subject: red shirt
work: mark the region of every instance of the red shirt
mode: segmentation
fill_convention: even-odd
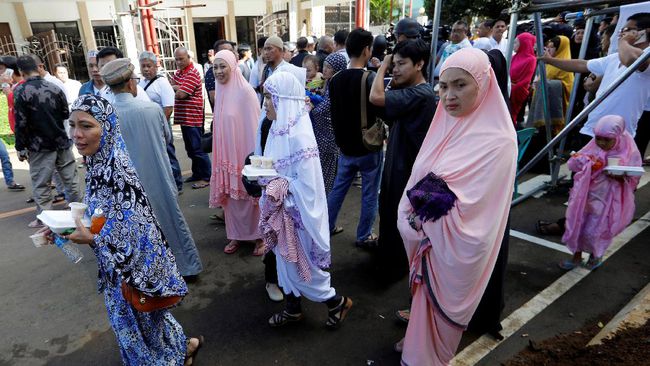
[[[176,98],[174,106],[174,123],[187,126],[198,127],[203,127],[204,121],[204,110],[201,79],[200,74],[192,64],[181,70],[177,70],[173,77],[174,83],[180,87],[178,89],[190,95],[185,99]]]
[[[17,87],[25,82],[25,80],[22,80],[12,86],[11,88],[11,92],[7,95],[8,111],[8,119],[10,127],[13,132],[15,132],[15,123],[14,104],[13,91]]]

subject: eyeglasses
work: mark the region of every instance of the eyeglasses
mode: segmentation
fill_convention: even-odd
[[[636,27],[625,27],[620,30],[620,33],[626,33],[624,32],[635,31],[639,29]]]
[[[132,79],[136,81],[136,83],[139,83],[141,79],[140,77],[132,77],[129,79]]]

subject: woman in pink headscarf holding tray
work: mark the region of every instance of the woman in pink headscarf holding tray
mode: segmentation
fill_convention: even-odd
[[[237,65],[236,56],[232,51],[224,50],[216,54],[213,68],[217,83],[215,93],[216,97],[214,107],[212,173],[210,183],[210,197],[209,202],[211,207],[223,207],[225,219],[227,237],[230,241],[223,251],[230,254],[238,250],[241,241],[255,241],[257,245],[253,255],[263,255],[263,248],[258,225],[260,213],[257,199],[248,195],[242,183],[242,171],[247,155],[255,149],[255,139],[260,113],[259,103],[255,92],[245,79]]]
[[[602,264],[601,258],[613,240],[632,220],[635,210],[634,193],[640,180],[640,176],[630,176],[626,174],[614,175],[607,171],[613,164],[616,168],[631,167],[641,168],[642,159],[633,137],[626,131],[624,118],[617,115],[608,115],[601,118],[594,128],[595,136],[579,153],[574,153],[568,163],[569,169],[575,173],[573,187],[571,191],[566,216],[565,232],[562,240],[574,254],[573,258],[559,263],[562,269],[571,269],[582,264],[582,252],[590,253],[590,257],[584,266],[589,269],[595,269]]]
[[[440,80],[440,104],[416,160],[398,211],[398,227],[403,238],[410,265],[410,287],[413,298],[410,319],[403,345],[402,365],[448,365],[456,352],[460,339],[480,301],[494,267],[506,225],[511,200],[516,169],[517,146],[516,135],[511,118],[486,54],[477,49],[467,48],[454,53],[442,66]]]

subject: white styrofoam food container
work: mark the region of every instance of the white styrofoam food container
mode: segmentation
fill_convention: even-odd
[[[638,176],[642,176],[646,171],[641,167],[631,166],[607,166],[603,169],[613,175],[619,175]]]
[[[67,229],[73,228],[77,227],[74,219],[73,219],[71,211],[67,210],[43,210],[37,217],[43,224],[49,227],[52,232],[59,234]],[[90,220],[86,217],[82,218],[82,222],[86,227],[90,227]]]
[[[274,168],[268,169],[254,167],[251,165],[245,165],[242,171],[242,175],[246,176],[249,180],[254,181],[261,177],[273,177],[278,175],[277,171]]]

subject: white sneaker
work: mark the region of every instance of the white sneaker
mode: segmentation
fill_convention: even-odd
[[[279,302],[283,301],[284,297],[283,293],[282,293],[277,284],[270,283],[266,283],[266,290],[268,295],[270,299],[271,300],[275,302]]]

